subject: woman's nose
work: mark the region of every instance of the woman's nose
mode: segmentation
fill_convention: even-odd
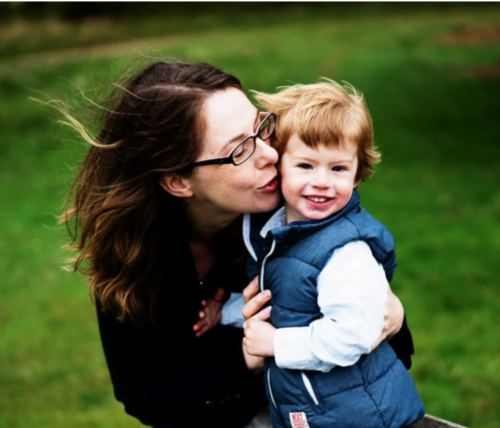
[[[267,142],[270,140],[264,141],[259,138],[256,138],[256,149],[255,153],[257,165],[260,168],[264,167],[270,164],[275,165],[278,161],[278,154],[276,150]]]

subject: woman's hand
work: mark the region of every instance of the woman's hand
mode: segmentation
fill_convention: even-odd
[[[404,317],[404,309],[402,304],[398,297],[394,295],[389,285],[388,290],[388,295],[384,319],[384,326],[381,335],[377,341],[372,347],[373,351],[385,338],[389,339],[395,335],[400,330],[403,323]]]
[[[209,330],[217,325],[221,320],[222,315],[221,310],[223,305],[222,300],[224,296],[224,288],[219,288],[214,296],[208,299],[201,302],[202,308],[199,313],[199,320],[193,327],[197,337],[201,336]]]
[[[252,281],[243,291],[243,295],[245,302],[242,312],[243,316],[247,320],[257,314],[263,307],[266,304],[270,301],[271,295],[269,290],[265,290],[259,293],[258,292],[259,290],[258,277],[255,277]]]

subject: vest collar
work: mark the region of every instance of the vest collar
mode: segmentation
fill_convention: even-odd
[[[261,236],[268,239],[272,236],[276,241],[291,240],[291,242],[301,239],[304,234],[309,234],[323,228],[336,221],[350,212],[359,209],[360,199],[358,192],[354,190],[350,200],[345,207],[341,210],[324,219],[318,220],[295,221],[287,225],[285,211],[284,207],[277,211],[266,223],[260,232]]]

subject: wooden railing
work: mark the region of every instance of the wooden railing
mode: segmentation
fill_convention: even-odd
[[[412,428],[466,428],[466,427],[444,420],[435,417],[430,415],[426,415],[421,419],[412,425]]]

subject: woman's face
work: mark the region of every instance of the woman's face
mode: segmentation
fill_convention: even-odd
[[[219,165],[205,165],[196,167],[190,179],[193,195],[188,203],[198,210],[203,210],[207,216],[234,216],[243,213],[265,212],[275,208],[279,201],[278,183],[276,165],[278,158],[277,152],[269,145],[269,140],[265,142],[257,138],[255,151],[250,158],[240,165],[227,164]],[[228,156],[237,144],[250,135],[254,134],[261,120],[257,110],[242,91],[235,88],[230,88],[211,95],[205,102],[203,112],[205,124],[205,133],[201,150],[196,160],[198,161]]]

